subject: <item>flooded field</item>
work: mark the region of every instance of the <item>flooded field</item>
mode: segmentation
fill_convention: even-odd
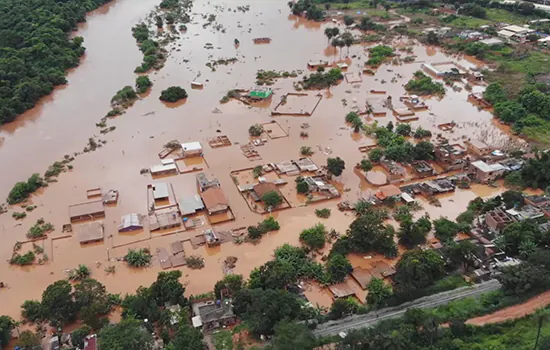
[[[230,177],[231,171],[298,158],[300,146],[309,146],[316,152],[310,157],[318,165],[326,164],[327,156],[338,156],[346,161],[346,169],[334,185],[342,192],[343,200],[355,201],[364,189],[373,188],[352,169],[365,156],[357,148],[369,139],[352,132],[343,117],[354,107],[363,108],[371,90],[384,90],[397,101],[405,92],[403,86],[422,63],[454,60],[465,66],[473,65],[469,60],[448,57],[438,51],[404,39],[394,44],[411,46],[418,59],[412,64],[381,66],[373,76],[362,75],[362,82],[343,82],[327,91],[305,91],[312,96],[321,93],[322,97],[311,116],[271,116],[271,111],[286,93],[295,92],[293,83],[303,78],[281,78],[272,86],[274,94],[270,103],[252,107],[234,100],[222,105],[218,102],[230,89],[254,87],[257,70],[303,71],[308,75],[307,60],[334,60],[346,56],[350,73],[360,73],[368,55],[367,46],[355,45],[341,53],[328,46],[323,31],[330,23],[313,23],[289,14],[286,1],[196,1],[193,7],[193,19],[185,33],[169,46],[170,54],[164,68],[149,75],[154,84],[151,92],[122,115],[107,122],[117,130],[100,137],[108,142],[98,150],[76,157],[73,169],[29,200],[38,207],[19,222],[11,218],[11,211],[22,211],[18,206],[0,216],[0,258],[10,259],[15,242],[24,241],[27,230],[41,217],[56,227],[43,244],[50,261],[44,265],[22,268],[0,263],[0,278],[9,288],[0,291],[3,313],[18,318],[23,300],[39,299],[43,289],[52,282],[68,277],[63,271],[84,263],[92,268],[92,276],[102,282],[112,294],[132,292],[140,285],[149,285],[161,269],[156,255],[150,268],[137,270],[127,268],[122,262],[114,262],[116,274],[107,274],[104,270],[109,258],[122,257],[129,248],[169,248],[171,242],[190,239],[209,227],[207,223],[193,230],[175,230],[149,233],[147,228],[131,233],[118,233],[117,227],[123,214],[148,212],[147,185],[159,182],[172,183],[176,199],[196,192],[196,172],[151,179],[150,174],[140,174],[140,170],[159,163],[158,155],[164,144],[171,140],[182,142],[200,141],[203,145],[206,164],[186,160],[177,165],[181,170],[200,166],[209,178],[217,178],[235,216],[235,220],[215,226],[219,230],[248,226],[262,220],[266,216],[252,212]],[[23,180],[35,172],[43,173],[50,164],[68,154],[82,151],[89,137],[100,132],[95,125],[110,109],[110,99],[122,86],[134,84],[133,70],[143,59],[131,35],[131,27],[140,21],[159,2],[155,0],[140,1],[116,0],[92,13],[77,34],[84,37],[87,52],[80,67],[69,73],[67,85],[58,89],[35,108],[0,130],[0,160],[4,171],[0,181],[0,198],[5,198],[15,182]],[[201,247],[195,251],[187,241],[184,245],[187,255],[201,255],[207,261],[203,270],[182,268],[187,295],[208,292],[223,275],[223,260],[230,255],[238,258],[234,272],[247,276],[253,268],[271,259],[273,250],[284,243],[297,244],[300,231],[321,221],[329,228],[344,233],[354,216],[337,211],[336,200],[306,206],[294,190],[294,180],[290,176],[287,193],[293,208],[273,213],[282,228],[262,238],[260,245],[227,243],[214,248]],[[481,111],[467,100],[467,91],[454,91],[447,87],[446,97],[425,99],[430,110],[415,112],[419,119],[410,123],[415,128],[419,126],[458,142],[466,138],[480,138],[493,147],[505,147],[510,137],[503,128],[496,125],[490,112]],[[118,205],[105,207],[105,240],[82,247],[75,236],[52,240],[65,235],[60,228],[69,222],[68,205],[87,201],[86,189],[119,190]],[[422,203],[432,218],[442,215],[455,218],[475,196],[493,196],[502,189],[475,185],[471,190],[458,190],[454,195],[440,199],[442,207],[438,208]],[[273,118],[278,122],[266,144],[256,148],[263,160],[249,161],[238,146],[249,142],[248,127],[253,124],[269,123]],[[161,91],[172,85],[184,86],[190,96],[184,103],[168,106],[157,99]],[[314,286],[306,294],[324,306],[331,300],[326,292]],[[227,147],[210,148],[207,139],[226,134],[233,144]],[[225,31],[218,31],[212,26],[204,27],[203,15],[213,14]],[[237,57],[237,62],[216,67],[215,71],[206,66],[209,61]],[[315,208],[332,208],[331,219],[318,219],[314,213]],[[436,125],[451,122],[458,124],[453,132],[442,132]],[[382,125],[398,121],[389,113],[375,119]],[[271,36],[271,44],[255,45],[252,38]],[[191,81],[204,81],[204,89],[191,89]],[[302,123],[309,123],[308,138],[301,137]],[[249,12],[234,11],[239,5],[250,5]],[[290,102],[289,107],[310,108],[310,97],[307,106]],[[359,257],[351,260],[355,266],[362,261]],[[234,38],[241,42],[236,48]],[[212,49],[204,48],[210,42]]]

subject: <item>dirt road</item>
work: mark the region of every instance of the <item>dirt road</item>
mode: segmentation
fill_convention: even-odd
[[[550,291],[547,291],[530,299],[526,302],[521,304],[508,307],[488,315],[483,316],[470,319],[465,323],[473,325],[483,325],[489,323],[500,323],[511,319],[520,318],[532,313],[539,309],[544,307],[550,303]]]

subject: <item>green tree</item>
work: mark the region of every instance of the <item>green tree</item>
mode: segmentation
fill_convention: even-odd
[[[187,324],[180,324],[178,329],[170,343],[167,348],[169,350],[177,350],[181,349],[192,350],[205,350],[205,343],[203,343],[203,335],[201,331]]]
[[[162,91],[160,97],[158,98],[162,101],[169,102],[176,102],[180,100],[184,99],[188,97],[187,92],[183,88],[176,86],[172,86]]]
[[[456,223],[441,216],[440,218],[433,221],[435,232],[435,236],[440,240],[445,242],[453,240],[460,230],[460,226]]]
[[[348,15],[345,15],[343,19],[344,20],[344,24],[347,26],[351,26],[354,22],[354,18]]]
[[[326,267],[329,280],[333,283],[343,282],[348,274],[352,272],[353,268],[349,261],[344,255],[340,254],[332,254],[329,258],[326,264]]]
[[[487,86],[487,87],[484,92],[484,99],[493,104],[495,104],[499,102],[502,102],[507,100],[507,95],[505,91],[502,86],[498,83],[492,83]]]
[[[159,272],[156,281],[152,283],[150,288],[152,297],[156,302],[158,306],[164,306],[165,304],[185,306],[186,300],[183,295],[185,291],[184,286],[178,281],[182,276],[182,272],[178,270],[174,271],[166,272]]]
[[[338,298],[332,303],[331,308],[328,314],[328,318],[332,320],[340,319],[347,316],[351,315],[357,311],[358,305],[356,301],[352,298]]]
[[[159,309],[153,297],[150,289],[145,287],[140,287],[136,290],[136,294],[126,295],[122,302],[122,307],[123,311],[122,313],[123,317],[131,317],[143,320],[147,319],[151,322],[157,321],[160,317]]]
[[[431,31],[427,33],[426,39],[426,43],[429,45],[439,45],[439,43],[440,43],[438,35],[432,31]]]
[[[0,344],[4,345],[8,344],[11,338],[11,333],[14,328],[16,323],[15,322],[11,317],[7,316],[0,316]]]
[[[88,278],[75,285],[74,298],[77,309],[80,310],[80,318],[88,325],[94,329],[100,329],[106,321],[106,317],[111,310],[111,306],[109,300],[109,296],[104,285],[96,280]]]
[[[391,227],[384,225],[384,215],[379,211],[370,207],[366,207],[359,218],[357,218],[351,223],[347,233],[349,245],[355,251],[361,253],[365,253],[374,251],[383,254],[388,257],[393,257],[397,256],[397,246],[393,240],[394,232]]]
[[[35,300],[27,300],[22,304],[21,309],[22,309],[21,314],[24,320],[29,322],[36,323],[41,322],[44,318],[44,310],[41,303]]]
[[[366,173],[372,170],[373,166],[373,165],[370,161],[366,159],[362,159],[360,163],[360,169]]]
[[[128,318],[123,318],[118,324],[110,324],[102,328],[98,335],[100,349],[119,350],[149,350],[153,349],[153,339],[151,333],[143,327],[143,322],[130,317]]]
[[[146,92],[153,85],[148,76],[144,75],[145,76],[138,76],[136,79],[136,87],[137,93],[142,94]]]
[[[301,181],[296,181],[296,187],[297,193],[303,194],[307,194],[309,191],[309,186],[306,181],[301,178]]]
[[[444,248],[445,253],[449,260],[451,265],[455,267],[460,267],[461,270],[465,272],[470,267],[474,266],[475,259],[475,255],[477,251],[477,246],[469,240],[462,240],[457,243],[453,242],[449,242]]]
[[[274,328],[278,323],[284,319],[291,321],[297,319],[300,313],[300,305],[294,296],[285,290],[261,289],[244,289],[239,291],[233,301],[234,310],[235,314],[246,322],[251,333],[255,335],[272,335],[274,332]]]
[[[434,152],[434,148],[433,144],[427,141],[419,141],[414,147],[414,159],[419,160],[429,160],[433,159]]]
[[[411,126],[407,123],[401,123],[397,125],[395,132],[399,135],[405,136],[409,136],[411,133]]]
[[[56,327],[61,327],[75,320],[77,308],[72,295],[72,286],[68,281],[60,280],[48,286],[42,295],[42,302],[41,302],[45,317],[50,323],[52,325]]]
[[[281,321],[275,328],[274,336],[268,349],[275,350],[304,350],[313,349],[316,344],[315,338],[312,333],[305,324],[290,321]]]
[[[71,334],[71,342],[73,346],[75,346],[80,349],[84,349],[84,343],[86,336],[88,336],[92,330],[91,327],[87,326],[88,325],[84,325],[74,330]]]
[[[529,241],[537,243],[542,243],[542,236],[535,222],[531,221],[523,221],[521,222],[515,222],[510,224],[505,227],[497,241],[497,244],[508,254],[512,256],[517,256],[520,252],[520,246]]]
[[[19,334],[18,339],[16,343],[16,345],[23,349],[32,349],[36,346],[41,344],[40,337],[36,334],[29,330],[24,330]]]
[[[502,269],[502,273],[496,276],[498,280],[502,285],[502,290],[508,295],[520,296],[544,290],[550,286],[550,278],[547,270],[529,263],[523,263],[515,266],[509,266]]]
[[[310,228],[303,230],[300,235],[300,241],[311,249],[321,249],[325,246],[326,240],[326,236],[327,232],[326,228],[323,224],[319,223],[314,226]]]
[[[297,280],[296,271],[290,262],[283,260],[275,259],[268,262],[258,268],[256,268],[251,272],[249,281],[248,282],[249,287],[255,289],[283,289]]]
[[[270,207],[273,209],[278,207],[282,204],[283,200],[281,196],[277,192],[273,191],[269,191],[262,196],[262,201],[266,207]]]
[[[327,170],[332,174],[335,176],[340,176],[345,168],[345,162],[339,157],[335,157],[337,158],[328,158],[327,161]]]
[[[367,305],[372,306],[376,308],[385,306],[388,300],[393,294],[392,288],[388,285],[381,279],[375,277],[371,279],[371,280],[367,286],[368,293],[366,299]]]
[[[369,159],[372,161],[370,162],[378,163],[384,155],[384,150],[381,148],[373,148],[369,153]]]
[[[412,250],[404,253],[401,257],[396,266],[396,273],[394,277],[396,291],[400,294],[406,294],[419,289],[423,289],[431,285],[436,281],[444,276],[444,261],[435,251],[431,250],[421,251],[423,250]]]
[[[399,238],[400,243],[410,248],[416,245],[424,243],[428,234],[432,227],[430,220],[425,216],[421,218],[416,222],[414,222],[411,216],[407,216],[400,221],[400,229],[397,234]]]
[[[244,288],[245,284],[243,280],[243,275],[229,274],[224,276],[224,278],[216,283],[214,287],[214,291],[217,299],[221,299],[221,291],[226,290],[229,294],[229,296],[233,296],[239,291]]]

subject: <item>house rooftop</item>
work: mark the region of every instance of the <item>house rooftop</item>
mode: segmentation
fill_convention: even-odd
[[[130,213],[132,214],[128,214],[121,217],[121,223],[118,227],[119,230],[122,230],[133,227],[143,227],[142,218],[143,217],[139,214],[135,213]]]
[[[199,195],[197,194],[187,196],[183,197],[180,198],[179,205],[181,213],[181,215],[188,215],[196,213],[196,211],[204,209],[204,205]]]
[[[234,317],[232,306],[230,300],[217,301],[210,301],[195,303],[193,303],[192,308],[195,315],[200,317],[200,325],[204,324],[209,322],[222,320],[227,318]]]
[[[200,142],[191,142],[187,143],[182,143],[181,145],[182,149],[184,152],[191,151],[197,151],[202,150],[202,146]]]
[[[381,200],[383,200],[389,197],[397,196],[401,194],[401,191],[397,186],[393,185],[388,185],[384,186],[381,186],[376,194],[376,197]]]
[[[350,296],[354,296],[355,294],[352,288],[345,282],[337,284],[336,284],[329,286],[329,289],[335,298],[344,298]]]
[[[73,226],[75,230],[78,241],[82,244],[103,240],[104,236],[104,232],[103,223],[99,221],[92,222]]]
[[[505,167],[500,164],[496,163],[497,164],[488,164],[483,161],[476,161],[471,163],[471,164],[479,170],[485,173],[496,171],[506,170],[505,169]]]
[[[205,206],[209,211],[219,205],[228,207],[228,202],[223,192],[220,188],[216,187],[211,187],[204,191],[201,196]]]

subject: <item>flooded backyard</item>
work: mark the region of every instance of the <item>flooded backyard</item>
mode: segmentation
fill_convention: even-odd
[[[354,107],[364,109],[366,99],[373,96],[370,90],[383,90],[396,101],[406,93],[403,87],[424,62],[456,61],[465,66],[475,64],[465,59],[449,57],[437,50],[403,39],[395,42],[394,46],[406,45],[412,47],[416,62],[399,65],[383,64],[373,76],[362,75],[362,81],[343,82],[327,91],[299,91],[308,94],[307,103],[289,103],[288,109],[314,109],[312,116],[270,116],[284,94],[295,92],[293,84],[309,73],[306,62],[313,60],[338,61],[340,53],[327,45],[324,29],[333,23],[314,23],[289,14],[287,1],[195,1],[187,31],[168,47],[170,54],[164,68],[149,75],[153,83],[152,91],[122,115],[107,121],[117,130],[102,136],[95,125],[109,111],[111,97],[125,85],[133,85],[136,77],[132,70],[143,60],[130,30],[157,4],[159,0],[115,0],[90,15],[77,34],[83,36],[87,50],[80,66],[69,73],[68,82],[15,121],[0,128],[0,161],[4,170],[0,182],[0,198],[5,198],[15,183],[26,179],[33,173],[43,173],[50,164],[68,154],[82,151],[89,137],[96,135],[108,142],[96,151],[77,156],[73,163],[74,169],[60,175],[57,181],[31,197],[30,202],[38,207],[21,220],[13,220],[11,213],[22,209],[16,205],[0,217],[0,258],[10,260],[14,243],[26,240],[25,233],[41,217],[56,227],[42,244],[50,262],[23,268],[0,263],[0,280],[9,287],[0,291],[3,313],[19,319],[21,303],[28,299],[38,299],[48,284],[67,277],[64,271],[85,264],[92,268],[92,277],[102,282],[111,293],[131,293],[141,285],[149,285],[162,269],[154,251],[178,240],[183,241],[186,254],[202,256],[205,260],[204,270],[181,268],[187,295],[209,292],[224,273],[223,262],[230,255],[238,258],[234,272],[247,276],[253,268],[271,259],[273,250],[284,243],[299,244],[299,232],[320,222],[343,234],[354,217],[352,213],[338,211],[336,199],[309,205],[294,191],[294,177],[289,177],[285,192],[293,207],[272,213],[281,225],[281,230],[266,234],[257,245],[226,243],[219,246],[194,249],[188,241],[209,227],[208,220],[193,230],[180,229],[149,233],[149,229],[120,234],[117,228],[122,215],[149,212],[147,185],[160,182],[171,183],[176,199],[196,193],[196,173],[192,170],[199,165],[208,177],[218,179],[236,220],[215,225],[216,230],[228,230],[256,224],[267,216],[252,211],[231,177],[232,171],[298,158],[300,146],[310,146],[315,153],[310,158],[319,166],[326,164],[326,158],[339,156],[346,162],[346,170],[333,184],[342,192],[342,200],[356,201],[364,190],[376,189],[352,168],[366,156],[357,149],[369,138],[355,134],[343,119]],[[468,92],[446,88],[446,97],[422,99],[430,109],[416,112],[418,119],[410,123],[413,129],[421,127],[448,138],[451,143],[477,138],[496,148],[508,148],[511,138],[506,129],[497,125],[489,111],[481,110],[468,101]],[[63,225],[69,223],[68,206],[87,201],[86,190],[98,187],[105,191],[116,189],[120,195],[117,206],[105,206],[104,242],[80,245],[77,237],[61,232]],[[182,142],[201,141],[205,163],[186,160],[179,167],[190,172],[152,179],[150,174],[139,171],[159,163],[159,152],[170,139]],[[231,89],[249,89],[255,85],[257,71],[261,70],[304,71],[298,78],[281,78],[275,82],[270,103],[252,107],[235,100],[220,105],[220,99]],[[433,219],[443,215],[454,219],[473,198],[498,195],[503,189],[474,184],[470,190],[461,190],[440,198],[441,207],[434,207],[420,197],[420,203]],[[255,147],[262,159],[251,161],[243,155],[239,146],[249,142],[249,125],[270,123],[274,119],[279,124],[267,124],[271,135],[263,145]],[[152,266],[145,269],[128,269],[123,262],[107,261],[125,255],[128,248],[148,248],[154,255]],[[360,73],[368,56],[367,45],[354,45],[343,51],[350,73]],[[158,99],[161,91],[172,85],[185,87],[189,96],[183,105],[167,106]],[[330,303],[330,294],[312,285],[305,293],[311,300],[325,306]],[[210,148],[207,139],[226,134],[233,145],[219,148]],[[381,125],[399,121],[389,112],[386,116],[362,119],[369,124],[376,120]],[[216,66],[215,71],[205,65],[211,60],[236,57],[236,63]],[[204,25],[203,15],[213,14],[223,31]],[[317,219],[314,209],[331,208],[330,219]],[[455,122],[453,131],[441,131],[436,125]],[[272,37],[269,44],[253,44],[253,38]],[[204,89],[191,89],[191,81],[204,81]],[[364,257],[350,257],[354,267],[364,263]],[[382,181],[382,170],[373,170],[373,181]],[[103,269],[110,264],[116,266],[116,274],[107,274]],[[302,123],[308,123],[307,138],[301,137]],[[248,12],[235,11],[240,5],[251,5]],[[243,173],[243,183],[252,182],[249,175]],[[233,45],[236,37],[240,46]]]

